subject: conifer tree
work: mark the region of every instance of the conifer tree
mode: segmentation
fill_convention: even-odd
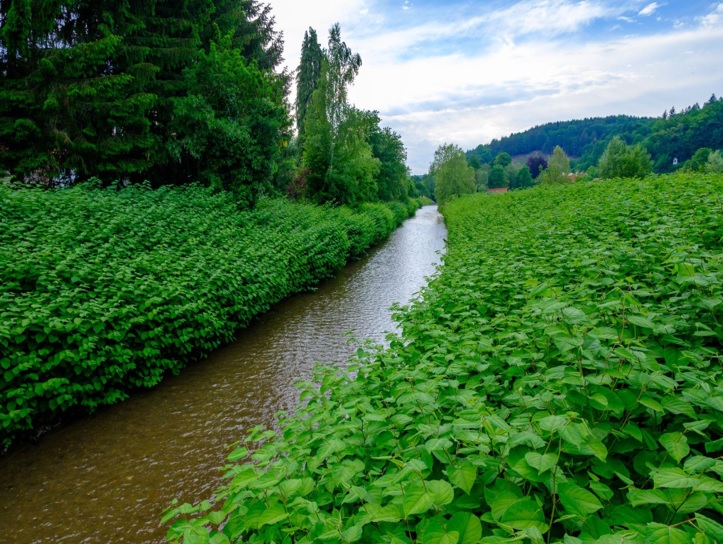
[[[321,73],[324,54],[318,41],[316,31],[311,27],[305,32],[300,63],[296,75],[297,92],[295,108],[296,110],[296,123],[297,133],[301,143],[304,139],[304,120],[313,94],[318,86]]]

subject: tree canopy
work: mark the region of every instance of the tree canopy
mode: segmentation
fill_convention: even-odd
[[[434,159],[430,167],[429,174],[435,177],[435,194],[438,205],[442,206],[457,196],[475,192],[475,178],[474,169],[468,165],[464,152],[461,148],[453,144],[444,144],[435,151]]]
[[[26,0],[0,3],[0,104],[0,168],[23,180],[36,180],[51,185],[96,177],[107,183],[117,180],[127,183],[149,180],[156,185],[197,181],[247,193],[251,199],[273,183],[277,162],[290,118],[284,104],[287,76],[276,72],[281,60],[281,35],[275,29],[269,6],[254,0],[191,0],[181,3],[162,0],[139,2]]]
[[[605,178],[613,178],[617,177],[626,178],[642,178],[652,171],[652,163],[649,155],[644,147],[640,143],[633,146],[629,145],[616,135],[610,142],[600,160],[598,167],[598,176]]]

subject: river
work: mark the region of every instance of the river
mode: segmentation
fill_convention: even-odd
[[[37,446],[22,445],[0,460],[0,543],[16,544],[45,543],[162,543],[167,529],[159,520],[173,498],[193,503],[209,497],[222,483],[220,467],[224,465],[230,443],[240,440],[251,427],[261,424],[271,426],[278,410],[293,410],[299,398],[294,383],[309,379],[316,362],[344,361],[357,347],[348,342],[349,336],[383,343],[388,332],[396,330],[389,308],[396,302],[406,304],[434,272],[444,248],[446,230],[436,207],[426,206],[394,232],[388,240],[311,293],[300,294],[282,302],[239,334],[236,341],[186,369],[179,375],[166,378],[157,388],[136,394],[123,403],[68,424],[45,435]]]

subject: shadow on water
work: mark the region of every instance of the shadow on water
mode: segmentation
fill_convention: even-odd
[[[434,271],[444,247],[445,227],[435,207],[425,207],[393,234],[387,242],[319,287],[315,292],[298,295],[278,305],[242,333],[235,342],[151,390],[139,393],[124,403],[72,423],[44,437],[39,446],[22,446],[0,461],[0,543],[132,543],[163,542],[166,530],[158,521],[174,496],[187,503],[207,498],[222,484],[220,468],[224,463],[228,445],[240,439],[256,424],[272,425],[277,411],[293,409],[299,396],[294,383],[310,378],[315,362],[344,361],[356,348],[348,343],[348,330],[356,338],[383,342],[387,332],[396,330],[389,307],[396,302],[406,304]]]

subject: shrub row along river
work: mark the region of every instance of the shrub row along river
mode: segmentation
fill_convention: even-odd
[[[312,293],[296,296],[280,304],[239,335],[237,341],[150,391],[138,393],[125,403],[72,423],[43,437],[38,446],[21,446],[0,461],[0,543],[36,543],[163,542],[166,528],[158,522],[173,498],[194,503],[210,497],[222,481],[220,468],[224,463],[228,445],[240,439],[255,425],[272,426],[277,410],[292,410],[299,398],[294,383],[309,378],[315,362],[344,361],[357,348],[348,342],[350,330],[354,338],[383,342],[387,332],[395,329],[390,309],[394,302],[406,304],[435,270],[447,231],[435,207],[423,207],[382,245]]]

